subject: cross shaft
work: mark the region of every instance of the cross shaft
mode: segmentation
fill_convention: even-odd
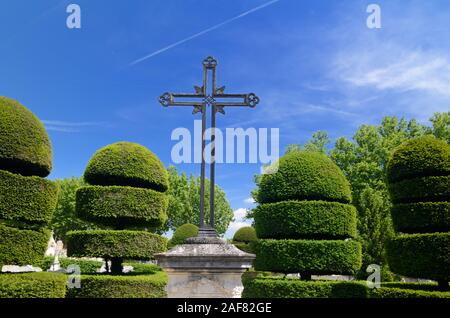
[[[259,99],[254,93],[244,94],[224,94],[225,86],[216,88],[216,72],[217,60],[210,56],[203,60],[203,86],[194,86],[195,93],[171,93],[167,92],[160,96],[159,101],[164,107],[175,106],[187,106],[194,107],[193,114],[202,113],[202,143],[200,194],[200,227],[199,236],[208,236],[217,235],[214,231],[215,223],[214,198],[215,190],[215,143],[216,113],[219,112],[225,114],[224,107],[254,107],[259,103]],[[204,152],[206,144],[205,138],[206,124],[206,110],[207,106],[211,106],[211,152],[210,175],[210,218],[209,222],[210,228],[205,226],[205,161]],[[209,74],[211,74],[211,94],[208,93],[208,84]],[[184,101],[181,99],[190,99]]]

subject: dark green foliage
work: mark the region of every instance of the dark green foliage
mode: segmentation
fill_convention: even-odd
[[[162,298],[166,297],[165,287],[167,283],[167,277],[165,273],[161,271],[151,275],[142,275],[138,276],[128,275],[120,276],[98,275],[81,275],[81,288],[68,289],[68,298]]]
[[[418,178],[408,179],[389,185],[390,194],[393,202],[396,203],[422,202],[431,201],[450,201],[450,176],[430,176]]]
[[[392,219],[396,231],[406,233],[421,233],[444,232],[450,231],[450,202],[417,202],[419,203],[397,204],[392,207]]]
[[[58,193],[58,188],[54,182],[35,176],[27,177],[0,170],[0,219],[4,220],[38,224],[44,226],[50,222],[52,215],[57,203]]]
[[[169,206],[167,210],[168,220],[160,232],[165,232],[169,230],[175,231],[179,227],[186,223],[199,224],[200,196],[200,178],[193,175],[188,176],[184,173],[178,173],[177,169],[173,166],[169,166],[168,171],[170,184],[170,188],[168,192],[169,200]],[[233,220],[233,211],[224,191],[216,183],[215,190],[215,199],[214,203],[215,211],[215,229],[218,234],[223,235],[227,230],[231,221]],[[209,200],[210,182],[206,177],[205,182],[205,199],[207,203]],[[209,220],[209,204],[205,204],[205,219]]]
[[[183,244],[187,238],[194,237],[198,236],[198,230],[199,230],[198,226],[197,226],[193,224],[184,224],[177,228],[172,237],[170,241],[170,245],[173,246]]]
[[[253,273],[245,273],[243,276],[244,291],[241,298],[368,298],[369,290],[366,282],[360,281],[302,281],[304,280],[276,277],[251,277]]]
[[[353,274],[361,267],[361,247],[359,243],[351,240],[347,241],[335,240],[272,240],[260,239],[252,244],[257,256],[254,265],[255,269],[259,271],[269,271],[285,273],[291,273],[314,274],[318,275],[327,274]]]
[[[336,202],[318,201],[283,201],[278,203],[263,204],[259,205],[254,211],[255,227],[259,238],[288,239],[344,239],[356,236],[356,209],[351,205]]]
[[[92,260],[75,258],[59,257],[58,260],[61,268],[66,269],[70,265],[75,265],[79,266],[82,274],[93,274],[97,273],[97,270],[101,268],[104,262],[100,261]],[[50,268],[54,261],[54,256],[45,256],[40,266],[44,271],[50,269]]]
[[[52,166],[52,153],[51,144],[44,126],[34,114],[18,102],[12,99],[0,96],[0,170],[4,170],[28,176],[34,175],[42,177],[46,177],[50,173]]]
[[[437,284],[423,283],[404,283],[397,282],[393,283],[383,283],[380,288],[371,289],[370,294],[371,298],[386,298],[390,299],[401,298],[450,298],[450,292],[440,291],[439,292]]]
[[[439,140],[429,135],[407,141],[398,147],[393,153],[387,166],[387,176],[390,183],[401,181],[407,179],[429,176],[433,176],[450,175],[450,147],[445,141]]]
[[[30,230],[22,230],[0,224],[0,267],[3,265],[35,265],[39,266],[44,255],[50,236],[50,231],[43,229],[38,231]]]
[[[167,244],[167,240],[160,236],[152,233],[141,231],[132,231],[98,230],[93,231],[74,231],[67,233],[68,241],[67,247],[68,251],[68,256],[79,257],[99,257],[108,258],[143,259],[152,259],[154,253],[162,252],[166,250]]]
[[[134,267],[132,272],[127,274],[128,275],[145,275],[154,274],[163,270],[158,266],[154,264],[150,264],[135,262],[128,262],[121,264],[124,266],[130,266]]]
[[[78,216],[83,219],[118,228],[125,226],[158,227],[165,223],[167,218],[166,211],[168,203],[168,197],[163,193],[149,189],[117,186],[87,186],[79,189],[76,194],[76,208]]]
[[[425,278],[448,281],[450,280],[450,233],[434,233],[432,234],[423,234],[403,235],[396,238],[389,242],[387,252],[389,264],[393,272],[410,277]]]
[[[0,274],[0,299],[7,298],[65,298],[67,279],[66,275],[57,273],[35,272],[37,273],[21,273],[11,274],[7,273]]]
[[[167,172],[159,158],[145,147],[138,144],[127,142],[119,142],[102,148],[96,152],[89,162],[84,174],[85,181],[92,185],[111,185],[128,186],[149,188],[157,191],[164,192],[168,189],[168,177]]]
[[[253,244],[249,243],[246,243],[233,241],[231,243],[237,247],[239,249],[244,252],[253,254],[255,253],[254,251]]]
[[[326,155],[317,152],[299,151],[292,151],[279,159],[278,166],[278,171],[274,173],[262,175],[256,200],[260,203],[266,203],[277,202],[287,200],[305,200],[303,199],[315,200],[336,201],[346,203],[351,202],[351,193],[350,186],[343,173]]]
[[[233,237],[233,241],[240,242],[249,243],[257,240],[257,237],[256,232],[254,228],[250,226],[246,226],[248,227],[243,227],[236,231],[236,232]]]

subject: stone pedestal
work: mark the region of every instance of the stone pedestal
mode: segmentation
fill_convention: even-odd
[[[236,248],[234,245],[226,243],[220,239],[215,237],[198,237],[187,240],[187,244],[179,245],[167,252],[155,255],[159,265],[166,271],[169,277],[167,292],[169,298],[240,298],[243,288],[241,277],[243,272],[250,268],[256,255],[246,253]]]

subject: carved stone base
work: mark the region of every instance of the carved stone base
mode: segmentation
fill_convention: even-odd
[[[161,253],[155,255],[159,265],[168,273],[169,279],[167,290],[168,298],[240,298],[243,289],[241,278],[242,273],[250,267],[256,255],[243,252],[231,244],[226,243],[217,237],[199,237],[188,240],[190,244],[178,245],[166,253]]]

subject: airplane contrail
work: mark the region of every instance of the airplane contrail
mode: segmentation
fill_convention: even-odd
[[[172,48],[191,40],[209,32],[236,20],[266,7],[280,1],[281,0],[272,0],[249,10],[242,13],[236,16],[204,30],[193,35],[162,48],[149,54],[130,63],[129,66],[133,66],[150,58],[157,55],[162,53]]]

